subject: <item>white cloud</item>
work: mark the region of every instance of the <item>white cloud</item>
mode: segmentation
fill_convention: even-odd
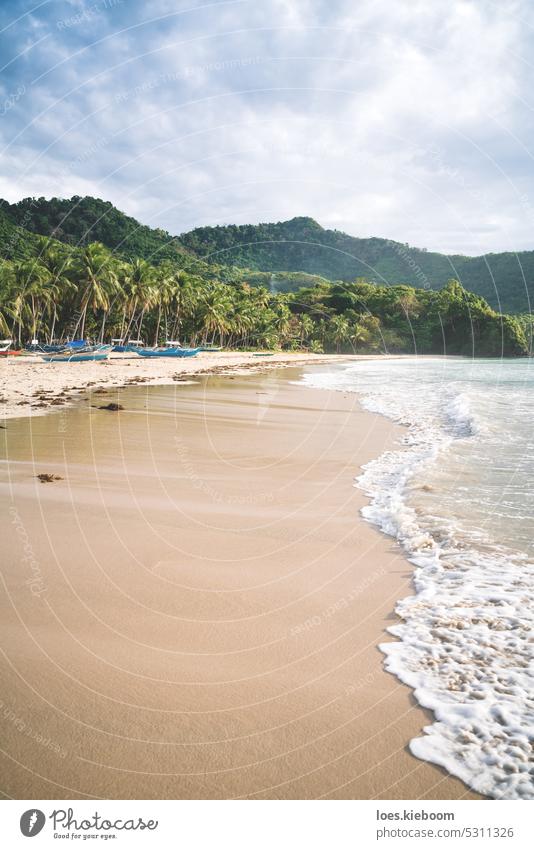
[[[83,24],[58,32],[50,18],[50,35],[29,67],[15,63],[20,79],[41,75],[58,61],[72,56],[42,78],[0,123],[3,142],[22,134],[8,151],[0,191],[10,199],[26,194],[94,194],[109,199],[128,212],[176,232],[205,223],[269,220],[304,214],[359,236],[380,235],[435,249],[471,253],[533,246],[532,223],[524,212],[534,188],[530,154],[518,145],[517,134],[529,139],[532,121],[529,55],[532,45],[530,4],[513,0],[505,8],[479,0],[469,2],[366,0],[360,3],[307,0],[222,3],[184,13],[174,2],[137,3],[131,0],[111,8],[84,30]],[[28,32],[18,33],[21,47]]]

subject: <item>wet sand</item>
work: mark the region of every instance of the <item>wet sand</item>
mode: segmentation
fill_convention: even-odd
[[[386,420],[361,410],[355,396],[292,385],[299,372],[286,369],[239,378],[203,377],[197,385],[135,387],[94,395],[84,404],[48,416],[10,420],[0,433],[3,563],[0,619],[2,631],[0,722],[2,737],[1,792],[13,798],[475,798],[460,781],[410,755],[405,746],[430,719],[414,702],[410,690],[383,671],[379,645],[393,620],[395,601],[411,590],[411,569],[394,544],[358,517],[365,497],[352,484],[360,466],[392,445],[401,431]],[[90,405],[118,401],[126,410],[113,414]],[[48,472],[63,479],[42,485],[35,475]]]

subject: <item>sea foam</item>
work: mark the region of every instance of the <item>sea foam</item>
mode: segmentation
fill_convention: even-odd
[[[480,793],[499,799],[534,799],[534,767],[531,754],[534,738],[534,711],[532,633],[534,603],[534,565],[526,553],[497,543],[485,530],[461,525],[462,508],[442,516],[413,507],[412,488],[439,464],[446,464],[449,449],[460,439],[468,457],[471,444],[483,439],[490,422],[478,419],[471,407],[471,393],[468,380],[461,386],[441,373],[439,380],[404,378],[402,370],[384,362],[371,367],[358,365],[326,374],[308,374],[303,378],[306,385],[357,392],[364,407],[408,426],[398,451],[389,451],[365,466],[356,483],[371,499],[361,512],[365,518],[398,540],[414,567],[415,594],[399,601],[395,609],[401,621],[387,630],[398,640],[381,644],[386,669],[412,688],[418,703],[434,712],[435,721],[424,729],[424,734],[410,742],[410,751],[420,758],[440,765]],[[382,366],[382,380],[375,380]]]

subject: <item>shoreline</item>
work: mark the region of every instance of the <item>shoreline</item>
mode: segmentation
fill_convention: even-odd
[[[26,416],[39,416],[78,403],[83,392],[114,388],[119,389],[129,385],[168,385],[204,375],[238,375],[271,370],[275,368],[334,363],[380,358],[395,359],[412,355],[373,355],[318,354],[295,352],[276,353],[268,357],[256,357],[253,352],[203,352],[192,358],[145,359],[131,354],[112,354],[109,360],[101,362],[75,363],[45,363],[39,356],[4,358],[0,360],[0,419],[4,420]]]
[[[220,374],[240,374],[279,367],[340,361],[344,356],[300,353],[278,353],[265,358],[255,357],[253,353],[229,352],[202,352],[193,358],[179,358],[144,359],[131,353],[115,354],[103,362],[73,363],[47,363],[37,356],[5,358],[0,363],[0,418],[6,419],[47,414],[60,407],[75,404],[83,392],[111,388],[119,389],[129,385],[170,385],[184,378]],[[358,359],[349,355],[347,359]]]
[[[1,605],[7,636],[3,676],[12,712],[28,727],[63,748],[61,754],[27,739],[0,713],[9,756],[2,758],[8,793],[18,798],[478,798],[463,783],[408,753],[406,743],[426,725],[428,714],[415,703],[410,689],[384,670],[378,644],[387,641],[396,601],[412,591],[412,567],[394,543],[358,514],[367,499],[353,484],[360,466],[394,445],[401,428],[360,408],[357,396],[293,385],[291,369],[232,379],[210,376],[174,387],[115,390],[126,410],[117,417],[80,406],[64,410],[66,416],[19,419],[6,433],[10,462],[3,493],[11,497],[18,516],[1,518],[8,565]],[[24,529],[43,586],[20,580],[20,532]],[[65,479],[45,486],[35,480],[36,472],[55,472]],[[52,710],[42,703],[44,694],[53,702]]]

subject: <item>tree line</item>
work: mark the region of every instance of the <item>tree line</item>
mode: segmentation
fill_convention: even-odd
[[[281,293],[262,285],[251,285],[246,279],[226,281],[196,275],[167,260],[154,265],[139,257],[129,262],[97,242],[76,248],[42,237],[36,257],[19,260],[5,260],[0,263],[0,332],[20,346],[37,338],[41,343],[76,338],[105,342],[112,338],[138,339],[153,345],[178,338],[183,344],[216,344],[239,349],[257,348],[335,352],[449,353],[484,356],[525,355],[529,349],[525,328],[515,317],[498,315],[482,298],[466,291],[455,279],[438,291],[403,286],[379,286],[361,279],[348,283],[319,282],[294,292]]]
[[[534,296],[534,251],[488,254],[477,257],[444,255],[384,238],[357,238],[337,230],[325,229],[310,217],[298,217],[286,222],[198,227],[177,237],[160,228],[150,227],[125,214],[108,202],[98,198],[75,196],[69,199],[61,198],[29,197],[12,204],[0,199],[0,237],[5,259],[21,259],[33,256],[36,237],[42,235],[54,238],[73,247],[84,246],[92,242],[100,242],[129,261],[140,258],[156,265],[163,261],[171,262],[192,274],[225,282],[249,279],[252,274],[277,274],[279,291],[295,291],[301,286],[298,277],[306,274],[334,281],[351,281],[363,275],[381,285],[395,281],[421,288],[439,289],[450,276],[460,279],[465,287],[485,298],[496,311],[517,314],[530,312]],[[14,237],[14,227],[23,230],[22,238]]]

